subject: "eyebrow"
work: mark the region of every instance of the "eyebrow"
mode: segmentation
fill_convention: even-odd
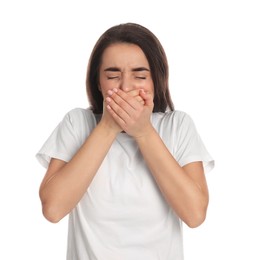
[[[148,68],[144,67],[136,67],[138,68],[134,68],[130,71],[136,72],[143,71],[150,71]],[[105,71],[118,72],[122,71],[117,67],[109,67],[104,70]]]

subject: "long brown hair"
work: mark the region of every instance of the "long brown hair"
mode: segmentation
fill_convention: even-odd
[[[144,53],[147,59],[149,64],[154,85],[154,107],[153,112],[165,112],[167,109],[174,110],[168,86],[168,64],[165,52],[160,42],[154,34],[146,28],[138,24],[130,23],[125,23],[110,28],[101,35],[94,47],[90,57],[87,72],[86,83],[86,87],[88,98],[94,113],[99,114],[103,112],[103,96],[99,89],[99,71],[104,50],[110,45],[116,43],[129,43],[138,45]]]

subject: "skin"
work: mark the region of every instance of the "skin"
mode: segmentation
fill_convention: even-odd
[[[49,167],[40,187],[40,196],[43,208],[43,213],[50,222],[57,222],[69,213],[78,203],[86,191],[118,133],[124,131],[134,138],[154,178],[166,200],[180,218],[190,227],[197,227],[205,220],[208,203],[208,190],[204,173],[202,162],[194,162],[181,167],[170,153],[153,127],[150,120],[153,108],[154,87],[148,62],[142,50],[137,45],[122,43],[118,43],[108,47],[103,54],[100,70],[100,90],[104,98],[104,108],[101,120],[69,163],[56,159],[51,159]]]
[[[115,44],[110,46],[104,51],[100,71],[100,88],[106,103],[104,113],[107,118],[108,116],[108,112],[112,115],[107,119],[118,129],[126,132],[131,136],[133,136],[130,131],[126,126],[132,123],[132,121],[138,119],[136,116],[136,110],[144,109],[147,113],[147,118],[150,118],[153,108],[153,102],[149,105],[144,102],[150,97],[153,99],[154,86],[150,71],[150,67],[146,58],[142,50],[138,46],[131,44]],[[123,107],[128,108],[129,103],[134,110],[129,109],[128,112],[135,117],[128,116],[125,110],[118,112],[122,114],[122,118],[118,117],[116,112],[112,108],[113,105],[116,110],[115,102],[122,102]],[[123,99],[118,95],[112,95],[118,91],[121,92],[124,97]],[[137,125],[143,128],[144,124],[143,118],[140,118],[141,122]],[[112,122],[112,116],[114,119]]]

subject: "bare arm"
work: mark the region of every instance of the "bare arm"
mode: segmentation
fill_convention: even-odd
[[[182,168],[170,153],[161,139],[153,128],[152,131],[146,135],[137,139],[136,140],[147,164],[159,187],[167,201],[181,219],[190,227],[197,227],[204,221],[208,204],[208,191],[203,169],[202,162],[197,162],[191,163]]]
[[[86,191],[112,144],[117,134],[121,129],[110,121],[110,115],[106,115],[92,132],[79,150],[71,160],[67,163],[57,159],[51,159],[50,165],[42,182],[40,188],[40,198],[42,203],[43,213],[48,220],[52,222],[57,222],[70,212],[80,200]]]
[[[181,219],[190,227],[196,227],[204,221],[208,204],[208,191],[202,164],[202,162],[196,162],[188,164],[182,168],[168,150],[151,124],[150,117],[153,107],[152,94],[141,91],[141,96],[145,101],[144,105],[140,104],[119,89],[117,92],[111,95],[108,104],[109,111],[117,123],[130,135],[136,140],[146,162],[159,187],[167,201]]]
[[[78,203],[86,191],[100,166],[109,150],[117,134],[122,131],[122,128],[115,122],[110,114],[104,109],[102,118],[100,122],[92,132],[79,150],[71,160],[67,163],[57,159],[52,158],[47,171],[40,187],[40,197],[42,204],[43,215],[51,222],[57,222],[69,213]],[[135,90],[127,93],[142,105],[144,104],[144,100],[139,95],[139,91]]]

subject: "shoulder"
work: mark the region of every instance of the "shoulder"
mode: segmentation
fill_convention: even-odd
[[[81,129],[86,129],[86,130],[94,128],[96,124],[96,118],[92,110],[88,108],[84,109],[85,108],[75,108],[66,113],[66,114],[64,118],[64,122],[65,120],[67,124],[69,124],[76,130],[80,128]]]
[[[82,108],[75,108],[67,112],[64,118],[64,119],[69,121],[72,125],[76,124],[78,122],[86,121],[91,121],[95,119],[95,115],[93,113],[91,109],[87,108],[86,109]]]
[[[75,108],[66,113],[66,114],[64,118],[64,122],[67,127],[71,129],[78,140],[82,143],[95,127],[96,125],[96,117],[92,110],[88,108]]]
[[[88,118],[92,118],[94,115],[91,109],[87,108],[86,109],[82,108],[76,108],[72,109],[66,113],[65,117],[69,118],[71,120],[75,120],[73,119],[84,117]]]
[[[186,112],[178,110],[174,110],[176,111],[168,111],[164,113],[153,113],[152,120],[154,125],[159,125],[159,124],[168,126],[169,125],[173,127],[179,128],[183,126],[188,125],[192,123],[192,120],[190,116]]]

